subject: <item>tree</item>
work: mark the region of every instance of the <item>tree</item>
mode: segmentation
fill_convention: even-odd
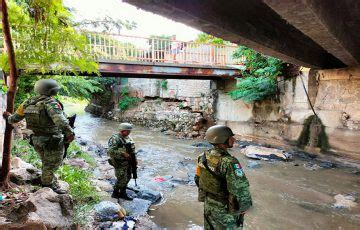
[[[43,0],[10,0],[7,5],[5,0],[1,0],[2,6],[2,29],[5,39],[7,52],[0,55],[0,67],[7,73],[9,73],[9,89],[7,95],[7,111],[12,113],[14,109],[14,102],[16,91],[18,73],[18,69],[23,70],[20,80],[24,79],[28,80],[27,75],[34,71],[44,73],[51,71],[58,74],[65,74],[72,73],[76,75],[80,72],[94,73],[98,73],[97,66],[93,56],[88,53],[86,37],[78,32],[73,27],[73,21],[70,11],[63,6],[62,0],[55,0],[51,1]],[[8,187],[8,174],[10,167],[10,157],[11,135],[12,127],[7,123],[4,138],[3,161],[0,181],[4,187]],[[14,42],[10,39],[13,37]]]
[[[7,94],[7,106],[6,111],[12,113],[14,110],[14,103],[16,92],[17,83],[18,75],[18,70],[16,66],[15,55],[10,29],[8,13],[8,9],[7,5],[6,0],[1,0],[2,21],[2,25],[5,42],[8,55],[9,71],[10,72],[9,77],[9,84],[8,82],[9,88]],[[3,155],[1,172],[0,177],[0,185],[5,189],[9,188],[8,176],[10,169],[10,156],[12,136],[12,132],[13,128],[10,124],[6,123],[3,145]]]
[[[233,57],[240,60],[238,61],[246,67],[241,71],[243,78],[239,79],[238,80],[235,90],[229,92],[229,95],[235,100],[241,99],[248,103],[261,100],[273,95],[277,92],[277,86],[276,77],[280,74],[283,67],[283,62],[273,57],[266,56],[247,47],[239,46],[237,50],[234,52]]]
[[[201,33],[197,35],[199,36],[195,39],[195,42],[202,43],[207,43],[217,45],[225,45],[231,43],[223,40],[223,39],[215,37],[215,36],[205,33]]]

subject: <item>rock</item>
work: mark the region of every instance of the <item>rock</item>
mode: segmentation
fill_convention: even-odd
[[[210,143],[206,142],[198,142],[200,143],[195,143],[191,145],[198,148],[209,148],[213,147]]]
[[[247,167],[252,169],[256,168],[260,168],[261,167],[260,163],[259,163],[255,161],[249,161],[247,165]]]
[[[353,170],[352,173],[356,175],[360,175],[360,170]]]
[[[345,195],[339,194],[335,196],[334,195],[335,202],[332,207],[338,209],[350,209],[356,206],[357,206],[357,203],[355,201],[354,203],[355,199],[353,196],[349,195],[343,196]]]
[[[336,166],[335,164],[329,161],[322,161],[324,162],[320,162],[319,166],[322,168],[328,169],[333,168],[337,167]]]
[[[121,199],[118,200],[121,201],[122,208],[123,206],[127,212],[128,212],[129,216],[136,218],[137,217],[146,215],[149,208],[151,204],[151,201],[146,200],[137,198],[135,198],[131,201],[128,201]]]
[[[313,170],[317,170],[321,167],[319,165],[311,162],[306,162],[308,163],[304,163],[304,168],[308,170],[315,171]]]
[[[75,166],[83,169],[88,169],[89,167],[89,165],[84,159],[80,158],[70,158],[72,159],[67,159],[63,162],[66,164],[71,166]]]
[[[264,147],[260,146],[248,146],[245,148],[241,149],[241,152],[246,156],[249,158],[253,159],[266,160],[283,160],[285,161],[291,159],[291,155],[285,151],[273,148]]]
[[[171,135],[175,136],[176,134],[176,132],[171,130],[166,130],[168,131],[162,132],[166,135]]]
[[[60,188],[61,189],[67,191],[68,193],[70,189],[70,185],[66,182],[61,180],[58,180],[58,184]]]
[[[119,219],[119,213],[122,209],[122,207],[118,204],[114,203],[110,201],[103,201],[96,205],[95,206],[95,211],[96,215],[101,221],[105,221]]]
[[[161,197],[162,197],[160,192],[148,189],[144,190],[140,190],[137,194],[137,197],[142,199],[151,201],[151,203],[155,203],[161,199]]]
[[[10,170],[10,175],[9,173],[10,181],[16,184],[24,184],[28,183],[35,184],[40,184],[41,182],[41,171],[35,168],[27,168],[29,169],[24,168],[20,168],[16,169]]]
[[[28,169],[36,169],[33,165],[28,163],[24,161],[20,158],[19,157],[15,157],[11,159],[11,165],[12,169],[17,169],[21,168]]]
[[[102,191],[106,191],[109,192],[113,191],[113,189],[112,185],[108,182],[104,180],[100,180],[94,179],[92,181],[94,182],[95,186],[99,187]]]
[[[10,221],[22,224],[37,223],[41,223],[45,225],[49,229],[57,228],[58,229],[62,229],[71,228],[73,225],[73,205],[71,197],[67,194],[59,195],[51,190],[50,188],[42,188],[29,196],[29,197],[25,202],[20,204],[19,207],[15,208],[7,217]]]
[[[317,156],[318,155],[302,151],[294,151],[296,152],[292,152],[292,154],[300,158],[307,160],[312,160],[316,158]]]
[[[198,131],[194,131],[193,132],[192,131],[190,135],[192,136],[190,137],[196,137],[200,135]]]
[[[83,139],[80,139],[76,142],[80,143],[78,144],[84,146],[88,145],[88,141],[87,141]]]

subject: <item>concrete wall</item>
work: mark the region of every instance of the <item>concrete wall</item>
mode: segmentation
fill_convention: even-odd
[[[297,140],[301,132],[303,123],[306,118],[313,114],[308,102],[301,80],[300,75],[296,78],[286,80],[279,78],[279,82],[280,96],[276,98],[258,103],[246,104],[241,101],[234,101],[226,94],[234,87],[234,82],[227,82],[220,87],[216,113],[216,117],[219,123],[227,124],[231,126],[237,134],[251,137],[267,139],[276,141],[293,140]],[[348,156],[355,158],[360,159],[360,116],[360,67],[353,68],[330,70],[325,70],[314,72],[307,69],[301,69],[301,76],[305,84],[305,88],[309,93],[310,100],[314,106],[316,112],[319,116],[325,126],[331,148]]]

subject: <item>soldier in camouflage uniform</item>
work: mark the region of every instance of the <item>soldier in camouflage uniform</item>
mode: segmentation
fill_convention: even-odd
[[[244,214],[252,205],[252,201],[249,189],[249,183],[238,160],[227,152],[227,148],[233,147],[235,140],[232,130],[226,126],[220,125],[216,125],[209,128],[206,133],[206,138],[214,147],[200,155],[197,162],[197,166],[195,178],[195,182],[199,188],[199,201],[204,202],[204,225],[205,229],[242,229]]]
[[[114,167],[117,180],[114,186],[114,190],[112,196],[114,198],[123,198],[127,200],[131,200],[133,199],[127,196],[126,189],[127,185],[131,178],[132,167],[131,161],[136,161],[135,164],[137,164],[137,160],[132,158],[130,154],[127,150],[125,146],[127,144],[131,146],[132,152],[136,149],[134,143],[132,139],[129,135],[132,129],[132,125],[128,123],[121,123],[119,129],[119,133],[113,134],[108,142],[109,149],[108,147],[109,163]]]
[[[55,172],[61,164],[64,156],[64,142],[70,143],[74,138],[74,131],[70,126],[63,110],[62,104],[51,96],[56,95],[60,88],[56,81],[52,79],[44,79],[36,82],[34,88],[38,95],[31,98],[22,103],[13,115],[7,112],[4,113],[4,116],[10,124],[17,123],[25,118],[28,129],[32,130],[33,134],[31,138],[34,147],[42,161],[42,172],[41,181],[43,187],[49,187],[59,194],[66,193],[66,191],[61,189],[56,181]]]

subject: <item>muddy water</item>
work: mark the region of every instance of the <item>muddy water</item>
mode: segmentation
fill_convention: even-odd
[[[348,169],[321,169],[313,171],[306,170],[303,166],[305,162],[298,160],[289,163],[281,162],[260,162],[260,168],[252,169],[245,167],[250,161],[239,154],[239,149],[235,148],[230,151],[238,157],[244,168],[251,185],[251,191],[253,195],[254,206],[247,215],[245,220],[247,229],[360,229],[360,210],[359,206],[350,210],[338,210],[331,207],[334,202],[334,195],[339,194],[350,194],[359,200],[360,196],[360,176],[353,173]],[[141,149],[138,155],[140,167],[139,172],[139,184],[148,184],[152,181],[153,188],[162,191],[165,199],[159,204],[153,206],[149,214],[157,225],[163,228],[174,229],[184,229],[188,228],[197,229],[203,225],[203,215],[202,204],[197,201],[197,188],[191,183],[185,183],[190,175],[193,168],[193,161],[202,149],[193,147],[192,144],[200,141],[188,140],[181,140],[142,128],[137,127],[131,134],[136,143],[137,149]],[[115,133],[118,123],[94,117],[88,114],[83,114],[78,117],[76,130],[76,134],[82,138],[102,144],[106,143],[111,134]],[[179,183],[158,184],[153,180],[158,177],[178,179]]]

